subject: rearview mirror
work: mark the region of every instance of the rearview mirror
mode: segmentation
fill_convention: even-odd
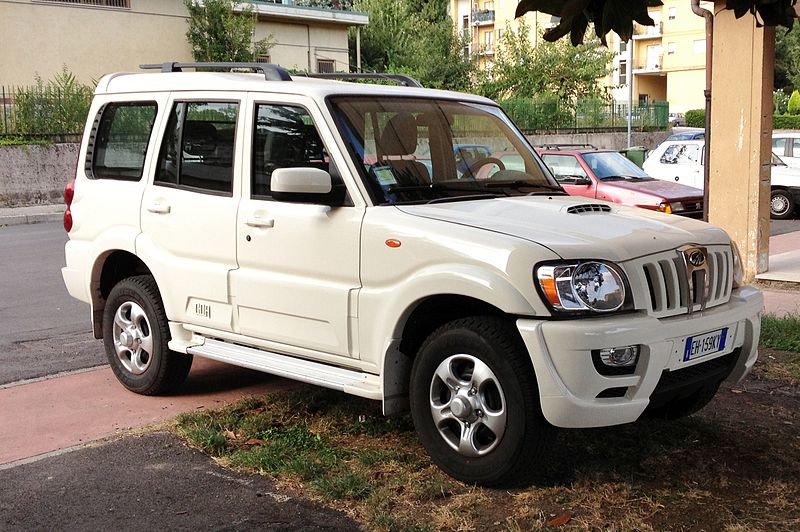
[[[273,198],[279,201],[287,202],[320,204],[333,206],[340,205],[341,201],[335,197],[342,194],[335,194],[330,173],[321,169],[310,167],[296,167],[294,168],[282,168],[274,170],[271,177],[270,187]]]

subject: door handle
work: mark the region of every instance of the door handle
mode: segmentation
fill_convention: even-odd
[[[270,228],[274,227],[274,219],[268,218],[253,217],[247,219],[245,223],[251,227]]]
[[[171,211],[171,206],[169,205],[157,204],[153,204],[147,207],[147,211],[156,214],[169,214]]]

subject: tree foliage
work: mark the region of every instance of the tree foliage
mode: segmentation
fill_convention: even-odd
[[[530,11],[537,11],[560,17],[559,25],[544,31],[544,40],[555,41],[569,34],[571,42],[575,46],[582,43],[589,25],[593,24],[596,36],[605,44],[605,35],[613,30],[623,41],[627,41],[633,34],[633,22],[653,26],[654,22],[648,14],[647,8],[663,5],[662,0],[520,0],[514,16],[519,17]],[[792,27],[796,14],[793,8],[797,0],[727,0],[725,8],[734,10],[735,16],[739,18],[749,13],[754,15],[759,25]]]
[[[775,67],[774,82],[775,90],[782,89],[790,94],[795,88],[800,88],[800,32],[796,31],[789,31],[783,28],[779,28],[776,32]]]
[[[427,87],[461,90],[468,88],[474,69],[473,61],[463,55],[464,41],[454,31],[453,24],[447,13],[446,0],[355,0],[352,10],[369,13],[370,23],[361,30],[362,71],[401,72],[414,76]]]
[[[531,43],[529,27],[523,22],[514,30],[506,31],[500,41],[492,68],[481,74],[479,92],[494,99],[531,97],[555,99],[562,103],[573,103],[579,98],[603,96],[601,81],[609,72],[613,54],[601,46],[596,40],[573,47],[565,42],[545,42],[535,46]]]
[[[234,2],[233,0],[205,0],[202,5],[193,0],[183,0],[189,15],[187,37],[195,60],[208,62],[223,61],[248,62],[254,61],[260,56],[267,55],[274,43],[272,36],[256,41],[252,40],[256,19],[251,4]]]
[[[798,90],[794,90],[788,102],[787,109],[787,113],[791,115],[800,115],[800,93]]]
[[[93,88],[79,82],[65,65],[62,71],[46,82],[37,74],[35,78],[36,84],[30,87],[21,87],[14,91],[11,117],[12,125],[12,133],[24,135],[72,134],[81,132],[91,103]]]

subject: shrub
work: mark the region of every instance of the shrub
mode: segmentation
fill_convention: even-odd
[[[13,94],[12,121],[14,127],[12,132],[19,135],[35,135],[74,134],[82,131],[91,101],[92,89],[78,82],[74,75],[65,68],[46,84],[40,77],[36,76],[36,85],[17,89]]]
[[[695,110],[690,110],[685,113],[686,125],[690,127],[705,127],[705,109],[693,109]]]
[[[787,111],[789,115],[800,115],[800,93],[798,90],[794,90],[790,98],[789,99],[787,107]]]
[[[800,115],[773,115],[773,129],[800,129]]]
[[[773,113],[776,115],[781,115],[786,114],[788,105],[789,98],[790,96],[782,89],[778,89],[773,92]]]

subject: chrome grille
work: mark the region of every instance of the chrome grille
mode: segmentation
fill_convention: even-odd
[[[732,255],[729,246],[706,246],[708,267],[708,280],[704,272],[695,271],[690,281],[683,258],[677,250],[667,252],[633,261],[632,271],[641,273],[641,291],[634,291],[646,297],[646,309],[657,318],[690,313],[723,304],[729,300],[732,288]],[[696,290],[690,290],[690,282],[695,286]],[[644,303],[639,299],[637,307]],[[637,281],[631,279],[632,284]]]
[[[584,204],[574,205],[567,208],[567,213],[572,214],[580,214],[594,212],[609,212],[612,210],[609,206],[601,204],[588,204]]]

